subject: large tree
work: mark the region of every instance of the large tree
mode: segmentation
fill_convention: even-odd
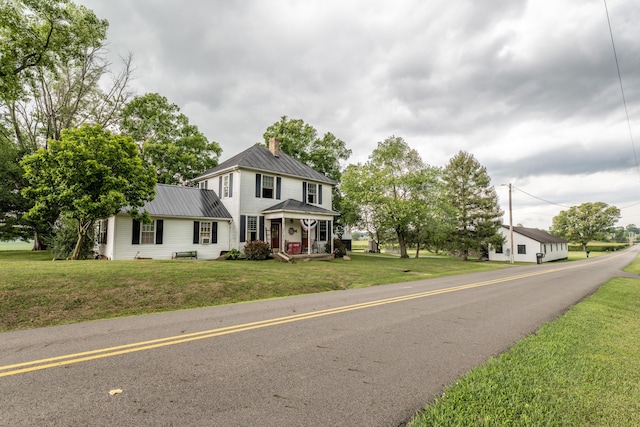
[[[108,26],[107,20],[98,19],[93,12],[68,0],[0,0],[0,128],[3,138],[13,144],[18,155],[13,157],[8,169],[15,172],[19,159],[45,145],[49,138],[59,139],[62,129],[88,122],[110,125],[109,118],[122,104],[122,96],[129,76],[127,60],[126,71],[115,79],[112,88],[103,92],[98,82],[106,72],[107,64],[101,51]],[[33,229],[34,249],[45,248],[41,238],[47,235],[58,215],[53,207],[46,220],[42,214],[39,221],[24,221],[24,214],[32,205],[31,201],[21,197],[20,190],[24,184],[22,178],[3,181],[13,200],[12,210],[1,209],[0,223],[13,224],[12,230],[0,230],[0,238],[8,238],[17,230]]]
[[[56,209],[66,216],[77,220],[78,227],[77,231],[78,239],[71,258],[78,259],[83,242],[87,234],[92,230],[96,220],[115,214],[128,205],[134,214],[147,201],[153,198],[156,181],[155,172],[145,167],[139,155],[137,146],[130,137],[113,134],[98,125],[85,125],[77,129],[67,129],[62,132],[61,140],[51,140],[47,149],[41,148],[35,154],[25,157],[22,162],[29,185],[23,192],[28,197],[34,200],[35,204],[26,215],[32,219],[37,219]]]
[[[554,217],[550,231],[555,235],[563,238],[571,242],[580,243],[585,251],[588,243],[593,240],[604,239],[607,233],[610,232],[620,216],[620,211],[617,207],[609,205],[603,202],[597,202],[593,203],[584,203],[578,206],[572,206],[566,211],[561,211],[558,215]]]
[[[68,0],[0,0],[0,93],[5,101],[19,99],[23,92],[25,79],[35,78],[38,70],[55,70],[58,64],[67,63],[70,59],[80,57],[91,47],[98,48],[106,37],[107,21],[98,19],[93,12]]]
[[[356,225],[365,226],[372,236],[382,234],[388,230],[393,230],[398,242],[401,258],[407,258],[407,237],[412,228],[424,225],[433,209],[433,197],[436,193],[438,170],[425,164],[415,150],[410,148],[401,137],[392,136],[379,143],[365,164],[351,165],[344,172],[341,187],[344,196],[358,211],[357,217],[361,221]]]
[[[12,240],[20,238],[25,238],[30,234],[28,229],[22,226],[22,216],[29,206],[27,200],[18,192],[23,185],[23,171],[18,162],[21,157],[21,154],[17,147],[0,133],[0,240]]]
[[[498,230],[501,225],[501,219],[504,213],[500,208],[497,195],[485,167],[480,164],[471,153],[461,151],[452,157],[444,169],[442,177],[444,183],[446,196],[453,210],[453,228],[449,241],[450,247],[453,251],[459,253],[466,261],[471,253],[479,253],[490,245],[497,245],[502,244],[503,240]]]
[[[264,141],[267,146],[270,138],[277,138],[280,142],[280,149],[288,155],[322,173],[335,181],[340,181],[342,169],[341,161],[346,161],[352,153],[346,146],[345,142],[341,140],[331,133],[326,133],[320,139],[315,128],[300,119],[289,119],[284,115],[281,120],[268,127],[263,135]]]
[[[198,130],[197,126],[190,124],[188,119],[175,104],[170,104],[166,98],[156,93],[150,93],[133,98],[123,109],[120,127],[123,132],[131,136],[138,145],[143,159],[157,172],[158,183],[173,184],[183,183],[208,169],[217,165],[222,149],[215,141],[210,141]]]

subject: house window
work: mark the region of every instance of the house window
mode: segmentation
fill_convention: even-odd
[[[520,254],[526,254],[526,245],[517,245],[517,253]]]
[[[317,203],[317,184],[313,183],[308,183],[307,186],[307,203],[313,204]]]
[[[199,187],[202,189],[207,189],[208,187],[208,182],[206,179],[205,181],[201,181],[199,184]]]
[[[223,192],[222,196],[223,198],[227,198],[230,197],[229,184],[229,175],[225,175],[223,178]]]
[[[319,224],[319,240],[322,241],[327,241],[327,221],[320,221]]]
[[[257,240],[257,217],[255,216],[247,216],[247,231],[248,241],[253,241]]]
[[[210,244],[212,240],[211,239],[211,222],[200,222],[200,244]]]
[[[262,181],[262,198],[274,198],[274,177],[272,176],[264,176],[263,174]]]
[[[497,254],[502,254],[503,252],[503,246],[501,245],[497,246],[496,245],[495,252]]]
[[[141,224],[141,233],[140,244],[155,244],[155,221],[148,224],[144,223]]]
[[[100,244],[106,244],[107,242],[108,219],[103,219],[98,222],[97,235],[97,243]]]

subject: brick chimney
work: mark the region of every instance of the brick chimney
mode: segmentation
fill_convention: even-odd
[[[280,151],[279,144],[279,140],[276,138],[270,138],[269,141],[269,149],[273,155],[275,157],[279,157]]]

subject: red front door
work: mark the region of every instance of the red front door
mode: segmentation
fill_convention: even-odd
[[[271,224],[271,245],[272,249],[280,251],[279,250],[281,249],[280,244],[280,224],[281,223],[272,221]]]

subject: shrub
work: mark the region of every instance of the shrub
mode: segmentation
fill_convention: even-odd
[[[226,254],[226,258],[224,259],[231,260],[239,260],[242,256],[242,252],[237,249],[233,248]]]
[[[71,255],[78,239],[78,224],[77,220],[65,216],[61,216],[54,225],[53,230],[53,234],[47,241],[48,246],[52,248],[52,252],[55,258],[60,259],[68,259]],[[81,250],[79,259],[87,259],[92,257],[92,251],[94,244],[94,236],[90,231],[85,238]]]
[[[271,252],[270,244],[260,240],[255,240],[247,243],[244,247],[244,251],[247,259],[250,260],[266,260],[269,256]]]
[[[343,242],[339,239],[338,238],[334,238],[333,243],[334,248],[333,251],[334,257],[338,258],[347,255],[347,249]],[[328,243],[325,248],[325,252],[327,253],[331,253],[331,244]]]

